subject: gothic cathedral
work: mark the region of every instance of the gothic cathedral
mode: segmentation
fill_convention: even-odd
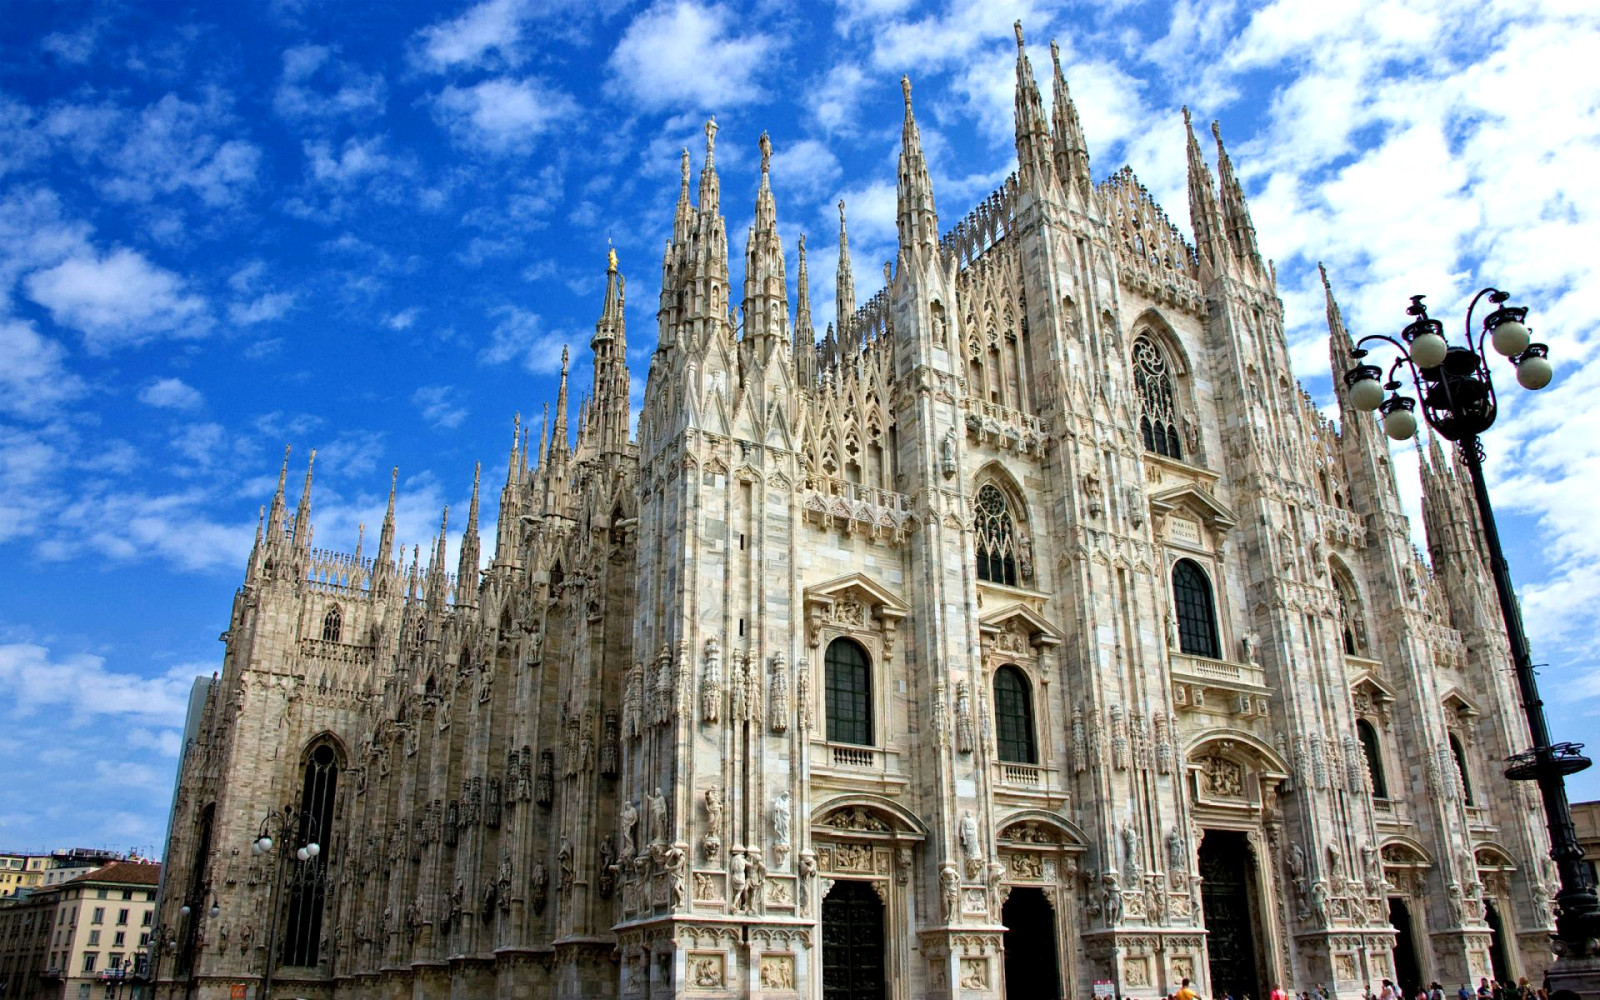
[[[1429,560],[1414,549],[1380,425],[1350,408],[1330,423],[1293,378],[1273,266],[1262,258],[1240,184],[1217,131],[1215,178],[1186,127],[1192,245],[1126,167],[1097,184],[1058,59],[1048,117],[1018,30],[1015,175],[942,235],[907,81],[898,175],[898,255],[879,292],[858,303],[841,205],[837,325],[815,336],[802,238],[792,308],[763,135],[761,184],[735,293],[710,124],[696,193],[686,150],[638,431],[631,435],[622,274],[613,254],[592,342],[594,386],[569,433],[566,377],[537,444],[515,428],[490,558],[481,558],[476,481],[454,576],[445,566],[446,523],[425,566],[394,548],[393,490],[375,555],[312,548],[311,471],[291,517],[282,477],[233,604],[224,661],[182,765],[158,935],[160,996],[348,999],[749,997],[875,1000],[1161,996],[1187,977],[1208,997],[1326,986],[1342,999],[1391,977],[1403,986],[1538,974],[1549,959],[1553,878],[1530,790],[1505,781],[1499,761],[1522,747],[1503,636],[1457,460],[1433,444],[1422,456]],[[1351,343],[1330,290],[1326,312],[1336,392]]]

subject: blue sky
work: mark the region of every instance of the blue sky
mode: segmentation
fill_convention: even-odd
[[[724,207],[737,251],[753,211],[759,132],[770,130],[780,227],[788,246],[807,232],[818,329],[831,319],[837,200],[847,200],[858,288],[865,299],[891,250],[901,73],[911,74],[943,223],[950,225],[1012,170],[1013,18],[1023,19],[1041,73],[1058,38],[1099,180],[1128,162],[1187,232],[1181,104],[1220,120],[1251,200],[1263,252],[1276,259],[1299,376],[1320,399],[1330,392],[1317,260],[1326,261],[1354,329],[1395,331],[1415,291],[1458,324],[1467,294],[1489,281],[1514,290],[1558,366],[1556,385],[1532,398],[1505,381],[1504,417],[1489,441],[1491,470],[1558,739],[1594,739],[1600,707],[1594,636],[1600,601],[1600,407],[1585,405],[1600,389],[1600,19],[1589,2],[1146,2],[1060,3],[969,0],[753,3],[490,0],[482,3],[80,3],[19,0],[0,24],[0,566],[0,764],[9,778],[0,809],[0,847],[35,849],[80,844],[159,848],[189,680],[220,666],[219,633],[285,444],[317,450],[316,542],[352,549],[361,522],[376,530],[392,465],[400,467],[400,538],[425,545],[444,504],[465,504],[475,460],[501,475],[512,417],[552,398],[561,344],[573,345],[575,393],[588,383],[587,342],[599,309],[608,239],[631,280],[629,348],[640,388],[682,145],[702,157],[704,118],[716,114]],[[1574,781],[1575,799],[1600,797],[1593,772]],[[1415,457],[1397,460],[1413,498]]]

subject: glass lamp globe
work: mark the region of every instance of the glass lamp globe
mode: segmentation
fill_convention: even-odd
[[[1443,337],[1430,331],[1417,336],[1410,344],[1410,354],[1413,361],[1418,367],[1426,369],[1435,367],[1444,361],[1449,346]]]
[[[301,861],[306,861],[310,856],[306,847],[297,848],[296,855],[297,859]]]
[[[1494,327],[1492,334],[1492,345],[1497,352],[1506,357],[1515,357],[1527,349],[1531,339],[1530,331],[1520,322],[1514,319],[1507,319]]]
[[[217,918],[220,914],[220,908],[215,902],[208,911],[211,918]]]
[[[307,854],[311,857],[317,857],[320,853],[320,844],[313,842],[306,846]]]
[[[262,848],[259,840],[251,843],[251,851],[252,855],[260,855],[262,852]]]
[[[191,908],[186,904],[180,907],[180,914],[184,916],[188,916],[191,912]]]
[[[1530,356],[1522,360],[1517,366],[1517,381],[1524,388],[1530,390],[1539,390],[1548,385],[1553,378],[1553,367],[1546,357]]]
[[[263,836],[259,839],[258,843],[263,852],[271,850],[273,843],[272,839],[268,836]]]
[[[1414,436],[1417,430],[1417,421],[1415,416],[1410,410],[1402,408],[1396,408],[1382,417],[1385,432],[1389,438],[1398,441],[1408,440]]]
[[[1375,379],[1363,379],[1354,383],[1350,388],[1350,400],[1357,409],[1366,412],[1375,411],[1381,404],[1383,400],[1383,390],[1379,382]]]

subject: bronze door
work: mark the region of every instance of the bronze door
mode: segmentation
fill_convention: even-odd
[[[885,1000],[884,958],[884,907],[876,892],[865,881],[839,880],[822,904],[823,974],[823,1000]]]
[[[1205,833],[1199,854],[1203,908],[1208,937],[1210,993],[1215,998],[1230,994],[1236,999],[1248,994],[1254,997],[1263,996],[1258,983],[1255,939],[1256,917],[1251,902],[1252,853],[1245,835],[1239,832],[1210,830]]]

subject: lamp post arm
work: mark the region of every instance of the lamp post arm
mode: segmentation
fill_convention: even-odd
[[[1553,750],[1520,613],[1500,539],[1482,467],[1483,451],[1479,438],[1472,434],[1458,443],[1468,469],[1498,601],[1512,655],[1513,669],[1532,742],[1532,771],[1542,796],[1552,854],[1559,873],[1557,936],[1565,943],[1578,945],[1578,951],[1587,950],[1589,940],[1596,933],[1599,913],[1594,887],[1582,865],[1583,852],[1578,843],[1565,788],[1563,766]]]

